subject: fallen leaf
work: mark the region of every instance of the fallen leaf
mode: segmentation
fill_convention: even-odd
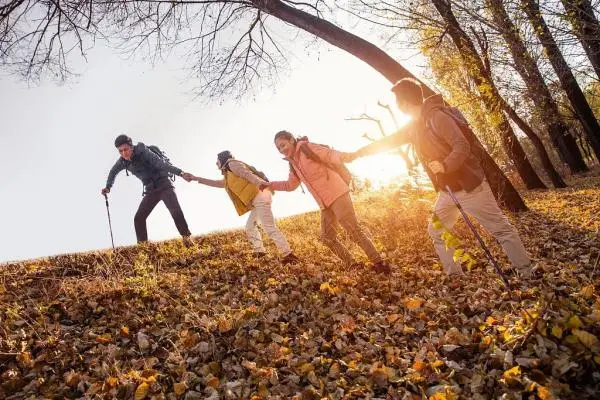
[[[179,396],[184,394],[186,392],[187,388],[187,386],[185,382],[178,382],[173,385],[173,390],[175,393],[175,394]]]
[[[145,399],[149,392],[150,386],[147,382],[142,382],[137,388],[135,391],[134,398],[136,400],[141,400]]]
[[[600,342],[596,336],[586,331],[577,329],[573,329],[572,334],[578,338],[580,342],[590,349],[593,353],[600,353]]]

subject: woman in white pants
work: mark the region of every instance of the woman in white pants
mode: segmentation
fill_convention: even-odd
[[[195,176],[191,179],[203,184],[214,187],[225,188],[239,215],[250,213],[245,229],[249,240],[257,257],[262,257],[266,255],[264,244],[258,227],[260,223],[268,236],[272,239],[283,256],[282,263],[287,264],[299,261],[292,251],[286,239],[277,226],[271,209],[272,193],[269,189],[259,190],[260,185],[267,185],[268,181],[264,175],[253,167],[234,158],[229,151],[223,151],[217,155],[217,166],[223,174],[223,180],[212,180]]]

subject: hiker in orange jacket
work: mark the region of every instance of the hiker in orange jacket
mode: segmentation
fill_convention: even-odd
[[[337,238],[336,226],[338,222],[348,234],[352,240],[363,249],[373,264],[373,271],[390,274],[390,266],[386,263],[359,225],[350,195],[349,175],[342,164],[353,161],[353,156],[349,153],[338,152],[326,146],[311,143],[305,138],[296,139],[292,134],[286,131],[280,131],[275,136],[275,146],[290,164],[290,173],[287,181],[265,183],[260,187],[280,191],[293,191],[303,182],[306,186],[321,208],[321,240],[326,245],[348,266],[359,267],[360,263],[356,262],[348,250]]]

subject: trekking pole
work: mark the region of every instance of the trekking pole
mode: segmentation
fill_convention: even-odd
[[[110,233],[112,246],[113,250],[115,249],[114,241],[113,236],[112,226],[110,213],[109,209],[109,205],[108,198],[106,193],[104,193],[105,201],[107,212]]]
[[[452,200],[455,204],[462,216],[468,226],[477,239],[481,247],[484,251],[487,257],[492,264],[497,273],[499,274],[509,291],[513,291],[512,290],[511,286],[506,276],[502,271],[495,258],[492,254],[473,224],[460,203],[448,185],[446,185],[446,189],[448,194]]]

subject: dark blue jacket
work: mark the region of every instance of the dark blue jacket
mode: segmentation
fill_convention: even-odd
[[[106,188],[111,188],[118,173],[125,169],[141,180],[146,190],[150,190],[164,185],[169,183],[168,174],[171,173],[177,176],[181,176],[182,170],[165,162],[157,155],[140,142],[134,146],[133,154],[130,161],[123,159],[121,156],[110,170],[106,184]]]

